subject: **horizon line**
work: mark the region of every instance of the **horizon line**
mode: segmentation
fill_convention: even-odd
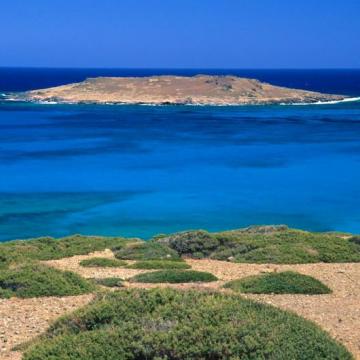
[[[63,66],[65,67],[57,66],[6,66],[0,65],[0,69],[55,69],[84,70],[204,70],[208,71],[215,70],[236,70],[234,71],[243,70],[290,70],[318,70],[360,70],[360,67],[313,67],[315,68],[307,67],[252,67],[254,68],[248,67],[79,67]]]

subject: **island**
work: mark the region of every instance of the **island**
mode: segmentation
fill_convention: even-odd
[[[43,102],[70,103],[124,104],[175,105],[256,105],[277,104],[310,103],[341,101],[347,97],[340,95],[334,95],[276,86],[253,79],[243,78],[235,76],[217,76],[207,75],[185,76],[168,76],[134,77],[105,77],[89,78],[84,81],[45,89],[34,90],[15,95],[20,100]]]

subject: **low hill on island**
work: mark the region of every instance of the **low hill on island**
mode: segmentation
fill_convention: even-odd
[[[253,79],[243,78],[232,76],[220,76],[198,75],[193,77],[173,76],[129,77],[106,77],[90,78],[82,82],[45,89],[31,91],[16,95],[19,99],[31,101],[52,101],[64,103],[87,103],[140,104],[176,104],[221,105],[271,104],[288,103],[311,103],[344,100],[345,96],[333,95],[276,86]]]

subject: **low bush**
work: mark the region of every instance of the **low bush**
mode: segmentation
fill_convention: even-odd
[[[360,245],[360,236],[353,236],[348,240],[351,242],[355,244]]]
[[[153,241],[148,241],[146,242],[141,242],[129,244],[125,246],[118,250],[114,251],[116,258],[120,259],[129,260],[179,260],[179,255],[175,250],[171,249],[167,246]]]
[[[108,278],[102,278],[94,279],[95,283],[106,287],[117,287],[117,288],[125,286],[123,284],[123,280],[119,278],[115,277],[110,277]]]
[[[140,274],[135,276],[130,279],[131,282],[150,283],[177,283],[200,282],[210,282],[218,280],[213,274],[206,272],[195,271],[189,270],[164,270],[162,271],[158,271]]]
[[[115,247],[119,249],[129,243],[133,243],[137,241],[136,239],[129,239],[114,237],[86,236],[78,235],[74,235],[59,239],[55,239],[50,237],[45,237],[34,239],[24,240],[20,240],[5,242],[0,244],[0,268],[6,268],[12,263],[18,264],[33,260],[47,260],[58,259],[78,255],[84,255],[95,251],[99,251],[108,248],[110,249]]]
[[[203,258],[207,257],[221,245],[219,240],[214,236],[208,232],[203,230],[197,230],[195,231],[189,231],[181,232],[166,236],[167,235],[161,235],[156,237],[156,241],[172,248],[181,256],[191,257],[196,258]]]
[[[313,277],[301,274],[295,272],[287,271],[288,272],[272,273],[251,276],[229,282],[224,285],[225,288],[229,288],[235,291],[246,293],[265,294],[327,294],[331,292],[329,288],[321,282]]]
[[[235,295],[228,295],[210,292],[178,291],[170,289],[158,289],[148,290],[130,289],[102,295],[94,302],[70,315],[59,320],[34,344],[25,350],[23,360],[137,360],[141,359],[164,360],[192,360],[263,359],[276,360],[299,359],[334,359],[349,360],[353,358],[346,349],[313,323],[291,313],[266,305],[247,300]]]
[[[131,265],[127,266],[127,268],[136,269],[189,269],[192,267],[183,261],[179,261],[157,260],[149,260],[147,261],[139,261]]]
[[[94,286],[89,282],[74,273],[66,271],[64,272],[44,265],[36,264],[27,264],[29,265],[22,266],[12,269],[5,270],[0,272],[0,297],[8,297],[15,296],[25,298],[47,296],[64,296],[84,294],[94,290]]]
[[[0,299],[5,299],[10,298],[15,295],[14,294],[13,291],[6,289],[4,289],[0,287]]]
[[[105,258],[95,257],[93,258],[87,259],[80,261],[80,265],[84,267],[123,267],[127,265],[126,261],[122,261],[117,259]]]
[[[0,269],[6,269],[11,264],[22,264],[29,261],[58,259],[76,255],[82,255],[108,248],[113,249],[118,259],[147,260],[162,260],[166,259],[175,260],[182,256],[196,258],[207,258],[245,263],[290,263],[343,262],[360,262],[360,243],[359,236],[347,237],[340,233],[316,233],[290,229],[285,226],[255,226],[243,229],[213,233],[205,231],[190,231],[166,235],[157,236],[153,240],[144,242],[138,239],[129,239],[114,237],[87,236],[77,235],[56,239],[49,237],[44,237],[36,239],[11,241],[0,244]]]
[[[170,247],[183,256],[195,258],[207,258],[244,263],[276,263],[280,264],[328,262],[360,262],[360,248],[359,237],[346,238],[340,233],[318,233],[292,229],[285,226],[254,226],[243,229],[213,233],[202,231],[190,231],[154,237],[154,241]]]

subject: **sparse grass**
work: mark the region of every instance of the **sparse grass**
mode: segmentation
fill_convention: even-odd
[[[264,274],[251,276],[236,280],[231,281],[225,284],[223,288],[229,288],[237,292],[261,294],[307,294],[311,295],[318,294],[326,294],[331,293],[331,290],[321,282],[313,277],[290,271]]]
[[[315,233],[292,229],[282,226],[259,226],[244,229],[214,233],[203,231],[190,231],[155,237],[154,240],[175,250],[182,256],[197,258],[208,258],[245,263],[275,263],[282,264],[328,262],[360,262],[360,243],[357,237],[344,239],[340,233]]]
[[[106,258],[95,257],[93,258],[87,259],[80,261],[80,265],[84,267],[123,267],[127,265],[128,264],[124,261],[116,259]]]
[[[213,274],[207,272],[203,272],[190,270],[161,270],[159,271],[151,272],[147,273],[139,274],[135,276],[130,279],[131,282],[148,283],[177,283],[200,282],[210,282],[218,280]]]
[[[137,240],[121,238],[113,237],[86,236],[78,235],[74,235],[65,238],[57,239],[47,237],[25,240],[19,240],[1,243],[0,246],[0,268],[5,268],[14,263],[23,263],[30,260],[47,260],[58,259],[78,255],[84,255],[93,252],[115,247],[120,248],[126,244],[135,242]]]
[[[94,280],[96,284],[108,287],[114,287],[119,288],[124,286],[123,284],[123,280],[119,278],[115,277],[110,277],[108,278],[102,278],[94,279]]]
[[[139,290],[133,289],[102,295],[93,303],[57,321],[38,341],[25,351],[23,360],[137,360],[141,359],[176,360],[184,359],[191,360],[260,359],[277,360],[300,359],[332,359],[351,360],[352,357],[345,348],[334,340],[316,325],[295,315],[270,306],[244,299],[236,295],[228,295],[217,293],[186,291],[177,291],[169,289]]]
[[[91,283],[74,273],[67,271],[64,272],[41,264],[29,264],[24,266],[20,266],[12,269],[4,270],[0,272],[0,297],[10,297],[14,296],[24,298],[47,296],[66,296],[83,294],[93,291],[94,287]]]
[[[179,256],[177,252],[165,245],[152,241],[145,242],[131,243],[123,247],[118,250],[114,250],[115,255],[117,259],[132,260],[178,260]]]
[[[131,265],[128,265],[127,268],[134,269],[185,269],[189,269],[192,267],[183,261],[179,261],[157,260],[148,260],[146,261],[139,261]]]

